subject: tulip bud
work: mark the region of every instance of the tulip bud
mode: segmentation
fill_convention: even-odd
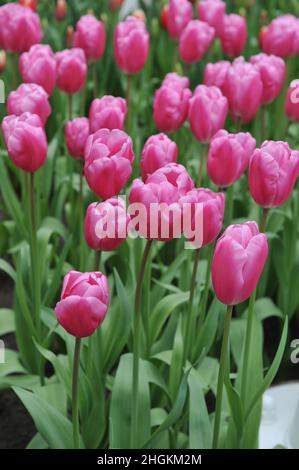
[[[65,136],[68,150],[70,155],[76,158],[84,158],[84,151],[86,142],[89,135],[89,120],[85,117],[79,117],[67,122],[65,129]]]
[[[205,85],[199,85],[195,90],[193,96],[190,100],[188,118],[192,132],[196,138],[202,143],[209,143],[215,134],[224,127],[228,109],[228,102],[226,97],[222,95],[221,91],[216,87],[208,87]]]
[[[167,25],[168,23],[169,5],[167,3],[166,6],[165,4],[161,10],[160,15],[160,21],[161,27],[165,30],[169,29]]]
[[[230,305],[237,305],[248,299],[256,287],[263,270],[268,254],[268,244],[266,235],[259,232],[256,222],[247,222],[243,224],[229,226],[217,242],[212,263],[212,279],[213,287],[217,297],[223,304]]]
[[[45,162],[47,154],[47,140],[43,125],[38,115],[25,112],[19,116],[11,115],[5,117],[2,122],[2,128],[4,139],[10,158],[17,167],[27,172],[31,173],[37,171]]]
[[[290,14],[286,14],[274,19],[263,31],[260,39],[264,53],[276,55],[282,57],[287,57],[295,55],[299,53],[299,19]]]
[[[222,26],[220,30],[219,35],[223,52],[229,56],[234,57],[239,56],[242,52],[245,47],[247,38],[247,29],[246,20],[243,16],[232,14],[228,15],[225,15],[223,21]]]
[[[73,40],[74,30],[73,26],[69,25],[66,30],[66,46],[67,48],[71,48],[73,43]]]
[[[168,12],[167,17],[167,28],[170,36],[174,39],[179,39],[180,36],[184,29],[192,18],[193,12],[192,5],[186,0],[170,0]]]
[[[187,117],[188,113],[189,103],[192,93],[189,88],[189,79],[186,77],[181,77],[175,73],[171,73],[166,75],[161,87],[155,92],[154,101],[154,119],[156,127],[161,131],[166,132],[173,132],[179,128],[183,124]]]
[[[100,21],[98,21],[94,15],[90,14],[81,17],[77,23],[76,28],[73,39],[73,46],[76,48],[80,48],[84,50],[87,60],[97,60],[101,58],[104,52],[106,44],[106,33],[104,24]]]
[[[141,9],[137,9],[133,11],[132,16],[136,17],[136,18],[141,20],[145,22],[146,20],[146,16],[143,10]]]
[[[220,130],[212,139],[209,151],[207,165],[208,174],[215,185],[224,188],[229,186],[235,182],[240,178],[247,168],[252,154],[255,149],[256,141],[249,133],[244,133],[230,134],[224,130]]]
[[[147,60],[149,49],[149,34],[146,29],[145,22],[132,16],[128,16],[125,21],[118,23],[115,29],[114,36],[114,48],[116,63],[121,70],[128,74],[135,74],[142,70]]]
[[[32,83],[22,83],[16,90],[11,92],[8,96],[7,105],[8,114],[13,114],[19,116],[24,113],[27,112],[38,115],[42,122],[44,126],[51,112],[51,107],[48,100],[48,96],[45,90],[40,86],[36,84]]]
[[[99,130],[105,128],[110,130],[117,129],[123,130],[124,123],[127,112],[127,104],[124,98],[107,95],[99,99],[94,99],[91,104],[90,108],[89,117],[91,134]]]
[[[55,17],[57,21],[64,21],[66,17],[67,13],[67,5],[66,0],[57,0],[57,3],[55,9]]]
[[[273,101],[279,94],[282,89],[285,80],[286,74],[286,66],[284,60],[281,58],[273,55],[269,55],[262,53],[250,58],[250,63],[252,63],[256,68],[259,71],[263,86],[263,90],[262,103],[267,104]]]
[[[116,129],[112,130],[102,129],[89,136],[87,140],[85,148],[85,162],[84,171],[86,179],[91,189],[100,197],[104,199],[117,195],[124,187],[128,181],[132,173],[132,165],[134,158],[132,139],[125,132]]]
[[[21,54],[19,61],[19,66],[22,79],[26,83],[35,83],[43,87],[49,96],[52,94],[56,83],[56,63],[53,51],[52,50],[49,45],[39,44],[31,47],[29,51]]]
[[[37,0],[19,0],[19,4],[21,4],[21,5],[29,8],[34,11],[36,11],[37,7]]]
[[[71,94],[75,93],[81,90],[84,85],[86,79],[87,71],[87,67],[86,58],[84,52],[81,48],[72,48],[70,49],[66,49],[55,54],[56,61],[57,83],[57,87],[66,93]]]
[[[130,218],[126,211],[126,206],[124,200],[120,197],[113,197],[101,203],[93,203],[88,206],[84,224],[84,233],[86,242],[91,249],[103,251],[112,251],[118,248],[127,238],[127,229]]]
[[[198,6],[198,18],[202,21],[207,23],[215,29],[217,35],[219,35],[222,25],[225,13],[226,5],[222,0],[215,0],[211,1],[207,0],[200,0]]]
[[[4,50],[0,50],[0,74],[4,72],[6,68],[6,52]]]
[[[162,133],[155,135],[151,136],[146,142],[143,148],[141,156],[141,172],[143,181],[146,181],[147,177],[158,169],[170,163],[176,163],[178,155],[178,148],[176,143],[170,139],[169,139],[167,135]]]
[[[281,142],[267,141],[262,144],[261,149],[256,149],[250,160],[249,169],[249,188],[252,196],[256,203],[265,208],[272,208],[280,206],[286,202],[290,196],[299,173],[299,152],[291,150],[287,142]]]
[[[109,5],[110,10],[115,11],[121,8],[124,2],[124,0],[110,0]]]
[[[89,272],[83,273],[75,271],[70,271],[64,278],[63,287],[61,295],[61,300],[56,304],[55,311],[56,316],[59,323],[68,333],[78,338],[89,337],[98,328],[105,318],[107,312],[109,300],[109,289],[107,279],[101,272]]]
[[[196,220],[197,212],[196,210],[197,204],[202,204],[202,209],[203,223],[201,228],[201,239],[199,245],[201,246],[197,246],[196,241],[196,235],[187,241],[192,242],[197,249],[210,244],[214,241],[220,232],[223,224],[225,204],[225,198],[224,193],[220,192],[216,193],[209,189],[201,188],[194,188],[179,200],[183,208],[183,215],[185,210],[191,211],[191,227],[188,227],[188,232],[196,230]],[[188,233],[184,234],[189,238],[188,237]]]
[[[183,61],[189,64],[200,61],[206,53],[210,47],[213,41],[215,34],[215,30],[206,23],[199,20],[191,20],[188,24],[182,33],[180,37],[179,44],[179,49],[180,55]]]

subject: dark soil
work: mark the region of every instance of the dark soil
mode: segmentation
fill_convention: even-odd
[[[36,432],[34,424],[30,416],[20,401],[12,390],[0,390],[0,449],[24,449],[30,441]],[[0,308],[12,308],[12,302],[13,284],[7,276],[0,274]],[[6,347],[10,349],[16,349],[16,344],[14,334],[8,334],[3,338],[5,342]]]

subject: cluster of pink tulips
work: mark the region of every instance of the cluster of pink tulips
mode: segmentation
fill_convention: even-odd
[[[18,301],[36,351],[38,365],[31,372],[40,376],[41,387],[47,387],[46,360],[52,363],[59,382],[71,389],[73,446],[110,445],[102,433],[95,443],[85,424],[91,415],[99,428],[107,417],[107,407],[121,406],[117,387],[126,387],[123,400],[127,401],[128,438],[130,447],[151,447],[160,434],[166,440],[154,445],[172,445],[166,436],[165,414],[173,428],[171,435],[176,446],[193,446],[184,440],[189,428],[183,417],[197,395],[200,409],[195,436],[206,419],[207,447],[246,446],[246,426],[251,426],[252,446],[256,446],[262,391],[249,389],[254,377],[253,361],[257,317],[255,307],[259,281],[273,249],[266,232],[272,211],[288,203],[288,220],[299,215],[297,204],[291,205],[299,170],[299,151],[288,141],[288,130],[292,122],[299,123],[299,85],[291,77],[288,64],[299,54],[299,19],[289,14],[278,17],[262,28],[259,39],[261,50],[250,56],[245,51],[250,37],[244,8],[236,13],[229,12],[223,0],[170,0],[159,9],[161,27],[140,11],[119,19],[120,2],[110,1],[108,19],[92,11],[85,12],[76,23],[70,47],[60,50],[42,42],[44,25],[36,11],[36,5],[22,6],[23,2],[8,3],[0,7],[0,46],[11,59],[12,83],[6,102],[7,113],[1,124],[5,147],[12,163],[5,162],[26,216],[24,238],[18,242],[16,268],[21,274],[24,239],[29,253],[28,269],[29,311]],[[216,396],[215,412],[211,421],[205,404],[194,391],[180,403],[185,383],[196,384],[201,394],[208,379],[199,367],[219,338],[222,348],[214,347],[211,360],[217,380],[209,387]],[[153,90],[142,109],[141,90],[152,85],[152,69],[158,49],[159,34],[171,52],[172,67],[153,81]],[[169,380],[170,388],[165,399],[154,404],[153,432],[143,434],[143,408],[149,399],[149,382],[160,388]],[[69,230],[74,248],[59,261],[61,245],[57,240],[47,249],[46,235],[49,226],[54,227],[54,216],[59,220],[58,233]],[[231,322],[239,316],[244,321],[237,368],[230,367]],[[114,74],[119,76],[119,96],[111,94],[115,83],[103,91],[102,82],[107,66],[108,47]],[[127,308],[128,336],[108,345],[119,320],[115,313]],[[73,368],[73,376],[64,378],[65,363],[50,350],[57,330],[59,340],[54,349],[60,353],[63,339]],[[89,393],[93,403],[100,392],[103,400],[112,392],[108,405],[88,416],[82,396]],[[288,123],[281,136],[272,131],[271,117],[275,104]],[[48,201],[42,201],[44,178],[50,170],[54,174]],[[109,419],[111,446],[122,446],[113,436],[118,424],[113,410]],[[66,22],[67,3],[58,1],[55,12],[57,22]],[[49,137],[56,118],[58,141],[53,159],[49,157],[53,144]],[[43,203],[50,213],[52,198],[57,204],[54,215],[42,220]],[[48,279],[53,280],[54,297],[45,295]],[[167,252],[175,266],[167,275]],[[63,275],[64,279],[59,302],[55,294]],[[109,358],[118,342],[121,346],[111,364]],[[176,406],[183,412],[171,421]],[[62,329],[76,338],[74,346]],[[27,289],[18,283],[17,295]],[[38,429],[44,441],[49,434]],[[60,271],[49,274],[54,264]],[[183,250],[185,241],[192,250]],[[64,185],[63,193],[59,193],[59,184]],[[12,66],[17,56],[18,68]],[[150,122],[145,121],[150,108]],[[118,268],[126,274],[119,277]],[[189,218],[189,227],[182,223]]]

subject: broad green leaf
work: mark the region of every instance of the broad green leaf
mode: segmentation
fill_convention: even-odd
[[[4,309],[0,309],[0,336],[13,332],[15,329],[14,311],[12,309],[2,308]]]
[[[189,390],[189,449],[210,449],[212,444],[212,429],[210,420],[205,400],[202,381],[200,376],[196,370],[192,369],[188,378]]]

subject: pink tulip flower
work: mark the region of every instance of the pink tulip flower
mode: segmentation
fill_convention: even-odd
[[[92,61],[97,60],[101,58],[104,52],[106,43],[106,34],[105,27],[103,22],[96,19],[94,15],[88,14],[81,17],[77,23],[76,28],[73,39],[73,46],[76,48],[80,48],[84,50],[87,60]]]
[[[5,117],[2,122],[2,129],[5,142],[9,156],[15,165],[25,171],[31,173],[35,172],[43,165],[46,160],[47,154],[47,138],[40,118],[38,115],[25,112],[19,116],[11,115]]]
[[[213,287],[217,297],[223,304],[230,305],[237,305],[248,299],[255,289],[263,270],[268,254],[268,244],[266,234],[260,233],[256,223],[252,221],[242,224],[229,226],[218,241],[215,250],[212,263],[212,279]]]
[[[158,169],[170,163],[176,163],[178,156],[178,148],[176,143],[170,139],[169,139],[167,135],[162,133],[155,135],[151,136],[146,142],[143,148],[141,156],[141,172],[143,181],[146,181],[147,177]]]
[[[86,179],[91,189],[101,198],[106,199],[116,195],[122,190],[128,181],[132,173],[132,165],[134,158],[132,139],[125,132],[116,129],[112,130],[105,129],[101,129],[87,138],[85,149],[85,165],[84,170]]]
[[[53,51],[49,45],[44,45],[38,44],[31,47],[28,52],[22,53],[19,60],[19,66],[22,79],[25,83],[35,83],[43,87],[49,96],[52,94],[56,83],[56,63]]]
[[[65,127],[65,134],[66,142],[69,154],[75,158],[84,158],[84,153],[85,145],[90,133],[89,122],[88,118],[84,117],[79,117],[72,120],[73,121],[68,121]]]
[[[84,228],[85,239],[88,245],[91,249],[103,251],[112,251],[118,248],[127,238],[127,229],[130,217],[126,211],[126,206],[124,200],[119,197],[113,197],[101,203],[93,203],[88,206],[85,219]]]
[[[178,129],[183,124],[187,117],[188,113],[189,103],[192,93],[188,87],[189,85],[189,80],[185,77],[181,77],[176,74],[168,74],[163,82],[161,87],[155,92],[154,101],[154,119],[156,127],[163,132],[172,132]]]
[[[291,150],[287,142],[283,142],[265,141],[262,145],[260,149],[256,149],[250,160],[249,169],[249,188],[252,196],[255,202],[265,208],[271,208],[280,206],[287,201],[291,194],[297,178],[299,174],[299,152]]]
[[[116,62],[119,68],[124,72],[131,75],[140,72],[143,68],[147,60],[149,49],[149,33],[147,32],[145,22],[130,15],[126,20],[118,24],[115,29],[114,38],[114,49]]]
[[[271,103],[279,94],[282,89],[286,75],[286,66],[284,60],[281,58],[273,55],[269,55],[262,53],[250,58],[250,62],[254,65],[259,72],[263,84],[263,88],[262,103],[265,104]]]
[[[46,91],[40,86],[36,84],[32,83],[21,84],[16,90],[11,92],[8,96],[7,105],[8,114],[13,114],[18,116],[26,112],[37,114],[40,118],[43,124],[45,124],[48,118],[51,113],[51,107],[48,100],[48,95]]]
[[[134,205],[137,204],[138,226],[136,229],[140,235],[147,239],[168,240],[181,236],[182,230],[182,208],[180,202],[180,198],[189,192],[194,187],[194,183],[183,166],[175,163],[171,163],[155,171],[155,172],[148,177],[145,183],[135,178],[129,197],[130,203],[131,216],[134,217]]]
[[[290,14],[286,14],[274,19],[269,26],[264,29],[261,38],[261,43],[263,51],[268,54],[273,54],[282,57],[289,57],[299,53],[299,19]]]
[[[202,211],[203,223],[201,228],[202,232],[201,236],[202,240],[198,247],[195,243],[195,247],[198,248],[211,244],[219,234],[223,224],[225,203],[225,197],[223,192],[216,193],[207,188],[194,188],[179,200],[183,208],[183,214],[186,206],[190,210],[187,204],[191,206],[191,230],[193,231],[196,229],[195,218],[197,216],[196,205],[201,203],[202,207]],[[189,241],[194,243],[196,238],[193,236]]]
[[[228,187],[239,179],[248,167],[250,158],[256,146],[256,141],[249,132],[245,133],[230,134],[224,130],[220,130],[214,137],[211,142],[208,156],[207,165],[208,175],[214,184],[222,188]]]
[[[287,94],[285,104],[285,111],[288,118],[292,121],[294,121],[299,122],[299,80],[294,80],[290,85]]]
[[[66,49],[62,51],[55,54],[57,69],[57,85],[59,89],[69,94],[73,94],[81,90],[84,85],[86,79],[87,71],[87,66],[84,51],[79,48],[74,48],[70,49]]]
[[[222,26],[220,30],[219,35],[223,52],[227,55],[232,57],[236,57],[240,55],[244,49],[246,44],[247,36],[247,27],[245,18],[242,16],[234,14],[225,15]]]
[[[68,333],[78,338],[89,337],[98,328],[105,318],[107,312],[109,300],[109,289],[107,279],[101,272],[89,272],[83,273],[75,271],[70,271],[64,278],[63,287],[61,295],[61,300],[56,304],[55,311],[56,316],[59,323]]]
[[[8,3],[0,7],[0,47],[12,53],[21,53],[29,50],[31,46],[40,42],[43,35],[41,26],[39,16],[29,8],[28,8],[16,3]]]
[[[226,5],[222,0],[200,0],[198,7],[198,15],[199,19],[207,23],[215,29],[218,36],[221,29],[225,13]]]
[[[93,133],[100,129],[105,128],[112,130],[117,129],[123,130],[125,119],[127,112],[127,104],[124,98],[107,95],[99,99],[94,99],[91,104],[90,108],[89,117],[91,132]]]
[[[223,93],[223,88],[226,78],[229,68],[230,70],[231,63],[228,61],[220,61],[215,63],[208,63],[205,68],[204,75],[204,84],[208,86],[215,86],[219,88]]]
[[[180,56],[183,61],[189,64],[194,63],[200,61],[207,52],[211,45],[215,36],[215,30],[206,23],[198,20],[190,21],[180,36],[179,47]]]
[[[209,143],[215,134],[224,127],[228,109],[228,102],[226,97],[222,95],[221,91],[216,87],[209,87],[205,85],[198,85],[195,90],[193,96],[190,100],[188,118],[192,132],[196,138],[198,140],[202,143]]]
[[[174,39],[179,39],[180,36],[184,29],[191,20],[192,18],[192,6],[188,0],[169,0],[169,6],[167,18],[167,26],[169,35]]]
[[[242,123],[247,123],[251,121],[258,111],[262,102],[263,86],[260,76],[260,74],[252,64],[245,62],[244,58],[240,57],[233,62],[227,73],[223,88],[224,95],[228,98],[230,112],[232,117],[236,123],[239,119]]]

